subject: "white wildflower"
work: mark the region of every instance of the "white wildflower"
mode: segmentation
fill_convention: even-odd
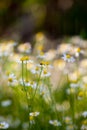
[[[7,129],[9,126],[10,125],[6,122],[0,122],[0,129]]]
[[[71,63],[75,62],[75,58],[69,54],[63,54],[62,59],[67,62],[73,62]]]
[[[82,114],[82,115],[85,119],[87,116],[87,111],[84,111]]]
[[[85,51],[81,50],[82,49],[78,47],[78,48],[75,49],[75,56],[78,57],[79,57],[80,54],[84,54],[84,52]]]
[[[61,126],[61,123],[57,120],[49,120],[49,123],[52,125],[57,126]]]
[[[12,101],[10,100],[4,100],[6,101],[2,101],[1,104],[2,107],[6,107],[11,105]]]
[[[10,75],[9,73],[8,80],[8,85],[12,85],[13,86],[17,84],[17,80],[15,75],[12,73]]]
[[[32,112],[30,113],[29,114],[29,115],[35,117],[39,115],[41,113],[39,112]]]

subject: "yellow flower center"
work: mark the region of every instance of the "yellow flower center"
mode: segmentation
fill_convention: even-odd
[[[22,56],[24,57],[20,58],[20,61],[25,61],[29,60],[29,57],[27,56]]]
[[[70,119],[66,118],[65,121],[67,123],[71,122],[70,121]]]
[[[81,49],[79,48],[77,48],[77,52],[80,53]]]
[[[41,51],[40,54],[42,57],[44,54],[44,52]]]
[[[35,117],[31,116],[29,118],[31,122],[34,118]]]
[[[68,59],[71,58],[71,57],[68,53],[66,56]]]
[[[39,40],[39,39],[44,37],[43,33],[41,32],[40,32],[36,34],[36,39]]]
[[[43,61],[39,63],[41,64],[39,65],[49,65],[49,62],[47,61]]]
[[[35,70],[38,71],[39,71],[39,67],[36,67]]]
[[[35,83],[32,81],[29,83],[32,85]]]
[[[25,80],[28,84],[29,80],[28,79]]]
[[[45,69],[43,73],[46,74],[47,74],[47,71]]]
[[[82,92],[79,92],[78,96],[81,97],[85,96],[84,95],[84,92],[80,91]]]
[[[12,78],[8,78],[8,81],[11,82],[14,80]]]
[[[43,45],[39,45],[37,48],[37,50],[42,51],[43,49]]]
[[[54,121],[53,124],[56,125],[57,125],[57,121]]]

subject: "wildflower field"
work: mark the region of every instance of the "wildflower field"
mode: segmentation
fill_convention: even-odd
[[[34,38],[34,45],[32,48],[32,43],[23,43],[19,44],[14,41],[1,41],[0,46],[0,129],[17,130],[87,130],[87,45],[87,41],[82,39],[79,37],[73,37],[66,40],[66,39],[54,49],[47,49],[46,51],[45,44],[47,40],[43,33],[37,33]]]

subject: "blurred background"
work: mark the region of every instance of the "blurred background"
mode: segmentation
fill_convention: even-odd
[[[0,0],[0,38],[3,39],[3,38],[8,40],[10,39],[15,40],[21,42],[31,41],[34,34],[38,32],[45,32],[46,35],[51,39],[61,38],[61,37],[65,36],[80,35],[84,37],[85,38],[87,38],[87,0],[19,0]]]
[[[30,120],[29,115],[30,112],[40,112],[40,115],[34,119],[31,117],[31,123],[32,124],[31,130],[59,130],[57,129],[66,130],[74,130],[74,126],[76,130],[87,130],[87,0],[0,0],[0,79],[0,128],[4,127],[1,122],[6,121],[9,125],[9,130],[27,130],[31,126],[28,121]],[[58,126],[55,121],[53,125],[48,122],[52,119],[58,119],[61,123],[58,129],[54,126]],[[28,93],[27,99],[23,86],[25,86]],[[21,62],[23,59],[26,64],[21,66]],[[45,78],[40,77],[41,75],[41,73],[46,76]],[[27,106],[31,108],[33,108],[29,112],[27,107]],[[39,66],[44,64],[44,67],[41,67],[41,72]],[[27,61],[26,59],[26,55],[30,55],[29,56]],[[75,62],[70,64],[74,58]],[[27,100],[28,98],[29,104],[27,105]],[[22,78],[24,72],[24,80]],[[44,69],[43,74],[42,72],[42,68]],[[27,64],[28,60],[29,61],[28,66]],[[65,62],[69,60],[69,63]],[[46,64],[47,68],[44,68]],[[52,87],[52,92],[50,91]],[[39,71],[40,76],[38,74]]]

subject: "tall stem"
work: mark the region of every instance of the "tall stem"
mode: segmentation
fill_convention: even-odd
[[[28,78],[28,74],[27,71],[28,73],[27,64],[27,60],[25,66],[26,64],[26,82]]]
[[[34,100],[37,90],[39,85],[39,81],[40,81],[43,68],[41,65],[41,69],[38,80],[37,82],[35,91],[32,97],[32,100]]]
[[[75,101],[75,93],[72,94],[72,92],[70,96],[71,96],[71,102],[69,98],[70,103],[71,111],[71,112],[73,123],[73,129],[75,130],[75,104],[76,106]],[[67,82],[69,85],[70,87],[70,82],[68,76],[68,72],[66,76],[67,76]]]
[[[30,108],[28,95],[25,84],[24,79],[24,64],[22,60],[22,80],[24,89],[26,96],[28,108],[29,120],[29,130],[31,129],[30,122]],[[27,78],[27,60],[26,62],[26,80]]]

